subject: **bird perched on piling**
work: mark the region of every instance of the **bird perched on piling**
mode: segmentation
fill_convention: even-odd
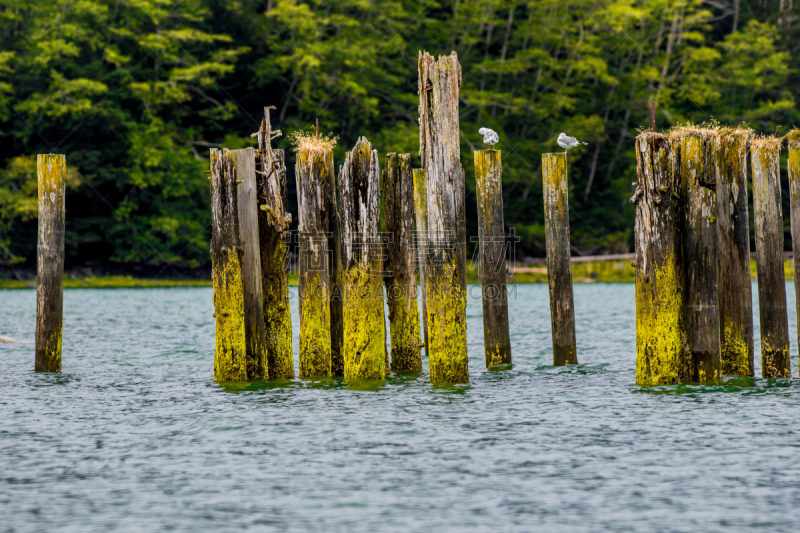
[[[490,129],[486,128],[479,128],[479,134],[482,134],[484,138],[483,139],[484,144],[489,145],[493,145],[499,142],[499,138],[496,132]]]
[[[563,131],[559,136],[557,140],[557,144],[561,147],[565,149],[565,152],[570,149],[582,145],[588,145],[588,143],[579,141],[576,138],[567,136]]]

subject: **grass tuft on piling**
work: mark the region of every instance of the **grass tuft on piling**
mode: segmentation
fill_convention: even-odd
[[[770,135],[759,135],[752,138],[750,143],[752,149],[756,149],[774,153],[779,153],[782,147],[783,139],[782,137],[777,137]]]
[[[301,130],[297,130],[289,135],[289,139],[295,152],[308,152],[323,153],[332,149],[337,144],[339,137],[330,132],[324,136],[319,136],[313,132],[306,132]]]
[[[795,128],[787,134],[784,138],[786,139],[790,146],[800,146],[800,129]]]

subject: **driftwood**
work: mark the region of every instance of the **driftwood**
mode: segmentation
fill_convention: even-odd
[[[678,382],[684,358],[685,333],[681,221],[680,175],[672,172],[670,144],[662,134],[642,133],[636,139],[637,173],[636,191],[632,200],[636,207],[635,232],[636,262],[636,382],[640,385],[658,385]]]
[[[721,363],[719,329],[717,270],[716,197],[713,188],[716,184],[716,163],[717,135],[713,130],[688,130],[681,135],[680,164],[682,191],[685,206],[683,232],[685,280],[685,295],[684,299],[688,354],[687,366],[682,369],[682,379],[701,382],[717,381],[721,376]]]
[[[428,336],[427,346],[431,382],[461,383],[469,382],[466,325],[466,233],[464,203],[465,190],[464,173],[460,163],[459,117],[459,94],[461,83],[461,69],[455,52],[436,60],[427,53],[420,52],[418,64],[419,77],[418,84],[420,103],[420,154],[423,167],[426,172],[426,212],[428,236],[428,251],[425,268]]]
[[[38,190],[38,232],[37,255],[37,310],[35,348],[35,372],[61,372],[61,367],[63,317],[63,288],[65,217],[65,189],[66,169],[65,156],[61,154],[39,154],[37,158]]]
[[[384,269],[387,273],[385,280],[388,305],[391,339],[391,369],[395,372],[421,372],[422,368],[421,356],[420,320],[417,296],[416,265],[418,260],[414,246],[415,207],[410,154],[399,154],[391,153],[386,155],[383,176],[383,200],[388,249],[387,262]]]
[[[299,265],[300,347],[300,377],[332,375],[331,338],[331,311],[335,250],[331,249],[329,232],[335,225],[335,193],[333,155],[330,149],[299,152],[296,165],[296,172],[298,196],[298,229],[300,244]]]
[[[383,263],[380,231],[380,178],[377,152],[363,136],[347,155],[338,175],[338,202],[342,233],[341,252],[343,283],[344,337],[347,341],[343,345],[344,367],[344,377],[348,379],[384,379],[386,374],[386,341],[383,292]]]
[[[791,377],[789,349],[788,317],[783,260],[783,246],[784,242],[782,220],[780,172],[780,141],[774,138],[753,140],[751,147],[751,152],[753,175],[753,196],[756,256],[758,279],[759,307],[761,334],[762,374],[763,378]]]
[[[480,270],[482,286],[483,321],[486,367],[490,368],[512,364],[511,354],[506,277],[505,242],[503,212],[501,152],[496,150],[474,151],[474,157],[478,210]]]
[[[754,354],[753,325],[747,181],[747,144],[750,130],[719,130],[719,146],[717,150],[716,221],[719,287],[718,291],[722,374],[727,375],[754,376]]]
[[[291,320],[289,298],[289,288],[286,261],[288,246],[286,240],[291,219],[288,207],[285,159],[283,150],[272,149],[270,141],[273,137],[267,107],[258,137],[259,145],[258,158],[261,168],[259,175],[259,193],[261,201],[258,212],[259,237],[261,266],[261,278],[263,301],[263,321],[265,325],[265,343],[270,378],[288,379],[294,377]]]
[[[215,380],[219,382],[236,381],[247,381],[247,375],[242,267],[244,251],[239,239],[237,189],[228,150],[210,149],[211,176],[210,181],[211,194],[212,224],[211,255],[216,325],[216,342],[214,368]]]
[[[570,255],[569,215],[567,181],[567,166],[566,153],[542,154],[542,173],[544,200],[547,264],[550,301],[553,351],[553,364],[557,366],[572,364],[578,364],[576,345],[574,310]]]

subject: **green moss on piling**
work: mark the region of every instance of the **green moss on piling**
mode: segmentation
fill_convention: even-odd
[[[637,350],[636,381],[638,385],[658,385],[676,383],[687,373],[685,367],[683,298],[680,278],[681,274],[673,257],[668,257],[659,265],[654,267],[655,279],[636,283],[636,336]]]
[[[330,374],[331,346],[329,293],[327,287],[321,284],[319,274],[315,274],[303,288],[303,299],[300,304],[301,312],[300,347],[300,377],[326,376]]]
[[[420,317],[416,298],[409,298],[403,286],[393,280],[386,296],[390,299],[389,306],[390,313],[391,359],[392,371],[399,373],[422,372],[421,351],[422,345],[421,338]]]
[[[386,374],[385,326],[382,281],[381,277],[359,266],[355,266],[344,272],[344,300],[343,307],[344,337],[343,354],[345,379],[384,379]]]
[[[748,344],[742,332],[737,330],[731,321],[723,325],[721,344],[722,372],[724,375],[751,376],[752,372],[750,366],[750,356]]]
[[[451,263],[439,266],[431,271],[427,280],[427,288],[428,336],[430,345],[428,349],[430,381],[434,383],[469,383],[466,325],[466,292],[460,286],[454,259]]]
[[[215,261],[212,270],[216,324],[216,344],[214,368],[215,380],[219,382],[247,381],[244,305],[241,265],[238,251],[223,249],[223,255]]]

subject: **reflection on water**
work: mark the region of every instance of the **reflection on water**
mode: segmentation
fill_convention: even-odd
[[[633,285],[575,285],[576,325],[580,365],[553,368],[547,285],[519,286],[509,305],[514,366],[498,372],[484,369],[481,302],[468,301],[469,385],[433,385],[428,382],[426,358],[420,374],[394,375],[382,382],[319,378],[217,384],[213,382],[214,321],[210,289],[65,290],[64,372],[57,375],[33,374],[33,344],[0,344],[0,531],[471,531],[796,531],[800,503],[800,468],[796,459],[800,392],[797,380],[725,377],[720,384],[638,387],[634,384],[635,338]],[[32,340],[35,329],[35,291],[0,291],[0,335]],[[788,284],[791,338],[796,340],[793,285]],[[797,375],[797,347],[792,345],[792,370]],[[295,350],[300,325],[294,315]]]

